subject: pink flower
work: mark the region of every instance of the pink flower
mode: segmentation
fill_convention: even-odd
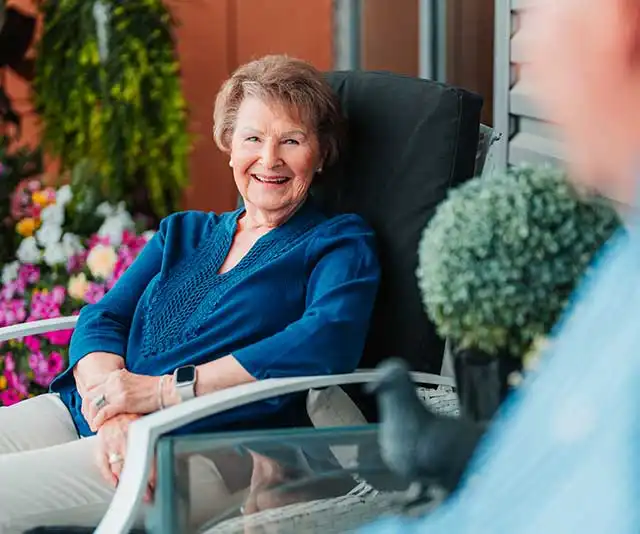
[[[59,352],[52,352],[48,358],[44,356],[42,352],[34,352],[29,357],[29,365],[33,372],[33,379],[39,386],[48,387],[54,377],[64,369],[64,360]]]
[[[30,367],[33,371],[34,376],[33,380],[40,386],[45,387],[50,383],[51,379],[48,362],[45,358],[42,352],[31,353],[28,359]]]
[[[19,376],[15,371],[7,371],[6,366],[4,374],[7,381],[7,389],[15,389],[19,393],[25,396],[28,394],[28,389],[26,383],[26,378],[23,374]]]
[[[56,345],[64,346],[68,345],[72,336],[73,330],[69,329],[70,330],[64,330],[42,334],[51,344]]]
[[[15,299],[7,301],[0,301],[0,326],[8,326],[22,322],[26,319],[26,304],[24,299]]]
[[[54,351],[49,355],[48,364],[49,373],[52,375],[52,378],[64,370],[65,364],[64,360],[62,356],[59,352]]]
[[[7,352],[4,357],[4,367],[5,373],[13,371],[15,368],[15,362],[13,358],[13,356],[11,352]]]
[[[0,392],[0,403],[4,406],[10,406],[22,400],[19,394],[14,390],[8,389]]]
[[[82,269],[85,265],[88,252],[84,250],[84,252],[74,255],[70,257],[67,263],[67,270],[69,273],[73,273]]]
[[[31,308],[29,316],[29,320],[35,320],[52,318],[61,316],[60,303],[60,290],[56,290],[55,289],[49,292],[39,291],[35,291],[32,296]]]
[[[40,351],[41,347],[41,343],[40,339],[35,336],[28,336],[24,338],[24,343],[27,348],[28,349],[32,352],[35,352]]]
[[[3,286],[0,296],[2,300],[10,300],[17,296],[21,296],[25,293],[26,285],[23,280],[18,279],[13,281],[9,282]]]
[[[26,287],[26,284],[33,284],[37,283],[40,279],[40,269],[38,266],[31,264],[23,264],[20,268],[18,274],[18,278]]]
[[[96,303],[104,297],[106,290],[104,285],[93,282],[90,282],[86,291],[84,299],[88,304],[92,304]]]
[[[52,301],[59,305],[64,303],[66,296],[66,287],[59,285],[53,287],[50,293]]]
[[[88,249],[91,249],[100,244],[105,246],[109,246],[110,245],[110,241],[108,236],[99,236],[98,234],[94,234],[88,241]]]

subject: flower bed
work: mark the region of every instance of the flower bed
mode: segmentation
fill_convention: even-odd
[[[13,206],[19,218],[15,228],[23,237],[16,253],[16,260],[4,266],[0,291],[0,328],[18,323],[78,314],[83,305],[98,302],[132,263],[154,233],[136,230],[133,218],[120,206],[102,203],[92,215],[101,224],[84,236],[69,230],[78,224],[74,222],[73,193],[68,185],[56,190],[29,183],[18,188]],[[46,391],[53,377],[67,366],[68,346],[73,331],[67,330],[14,340],[0,346],[0,405],[8,405]]]

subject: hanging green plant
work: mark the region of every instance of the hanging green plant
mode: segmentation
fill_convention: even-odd
[[[190,141],[187,131],[186,105],[182,94],[173,36],[174,21],[162,0],[141,0],[88,2],[84,0],[43,0],[40,5],[44,21],[43,33],[38,48],[34,86],[35,104],[43,123],[43,143],[52,154],[59,157],[64,168],[69,169],[88,158],[97,170],[94,186],[110,201],[125,200],[132,209],[139,209],[142,195],[154,215],[161,217],[178,208],[182,192],[188,181],[187,159]]]

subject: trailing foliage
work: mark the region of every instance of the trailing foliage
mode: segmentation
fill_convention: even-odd
[[[449,198],[441,204],[426,229],[420,244],[418,277],[425,307],[441,336],[450,338],[460,348],[475,348],[494,354],[504,351],[518,357],[526,354],[534,340],[547,334],[557,320],[577,282],[591,261],[594,254],[619,225],[618,217],[611,207],[602,203],[588,202],[577,195],[562,172],[551,168],[518,167],[506,173],[472,180],[451,192]]]
[[[39,43],[34,84],[35,104],[43,122],[43,141],[47,149],[60,158],[64,168],[70,169],[88,157],[97,171],[93,175],[103,196],[115,202],[124,199],[130,204],[144,185],[155,216],[163,216],[178,207],[182,191],[188,180],[187,159],[189,144],[185,101],[182,95],[172,33],[173,21],[162,0],[141,0],[92,2],[83,0],[44,0],[41,4],[44,20],[43,34]]]

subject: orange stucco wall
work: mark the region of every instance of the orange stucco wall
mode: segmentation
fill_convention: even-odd
[[[211,139],[213,102],[217,91],[224,79],[241,63],[267,53],[287,53],[310,61],[321,69],[330,69],[333,60],[332,41],[332,0],[314,0],[305,2],[298,0],[166,0],[179,23],[177,30],[177,46],[181,65],[183,86],[190,113],[189,127],[194,136],[193,149],[190,158],[190,185],[185,193],[184,205],[186,209],[226,211],[236,206],[236,192],[225,155],[219,152]],[[38,143],[38,122],[29,102],[29,86],[8,72],[3,80],[17,110],[24,116],[24,142],[33,145]],[[9,5],[13,4],[35,13],[34,0],[10,0]]]

